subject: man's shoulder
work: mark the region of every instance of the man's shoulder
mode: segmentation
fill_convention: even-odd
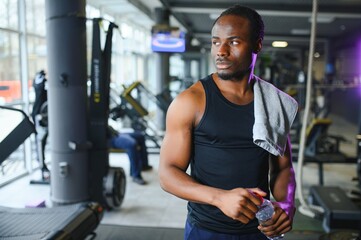
[[[188,88],[183,91],[175,97],[171,104],[171,108],[176,110],[177,112],[181,110],[183,114],[185,110],[194,111],[199,111],[199,110],[204,104],[205,95],[203,87],[200,81],[197,81],[192,85]]]
[[[200,97],[203,95],[204,91],[201,81],[200,80],[196,82],[188,88],[186,89],[177,96],[179,98],[190,98],[192,99]]]
[[[200,79],[199,81],[203,82],[206,81],[211,81],[213,79],[212,75],[214,74],[210,74]]]

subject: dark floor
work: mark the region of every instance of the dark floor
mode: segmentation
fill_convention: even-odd
[[[146,227],[123,226],[115,225],[100,225],[97,229],[95,239],[98,240],[147,240],[183,240],[183,229],[177,228]],[[285,240],[318,240],[323,233],[322,232],[306,231],[293,231],[285,235]]]

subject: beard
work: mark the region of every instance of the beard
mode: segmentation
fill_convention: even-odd
[[[219,72],[217,72],[219,78],[223,80],[230,81],[239,81],[241,80],[250,73],[250,70],[248,68],[247,70],[243,70],[229,73],[223,72],[225,73]]]

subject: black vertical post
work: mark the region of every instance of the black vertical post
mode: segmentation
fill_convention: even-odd
[[[160,53],[156,53],[156,69],[157,69],[156,73],[157,93],[162,92],[163,89],[169,85],[170,78],[169,75],[169,71],[170,65],[169,63],[170,55],[169,53],[159,52]],[[155,11],[156,24],[169,26],[169,17],[170,13],[168,9],[160,8],[156,8]],[[162,111],[158,111],[157,113],[159,126],[162,130],[165,128],[165,116],[163,112]]]
[[[100,203],[104,206],[108,206],[104,193],[104,187],[103,182],[108,172],[109,168],[108,140],[107,136],[108,126],[109,102],[109,92],[111,65],[111,54],[113,29],[117,25],[110,23],[107,33],[104,50],[101,49],[100,32],[100,23],[103,19],[93,19],[93,42],[92,49],[91,72],[91,90],[89,102],[89,123],[89,133],[92,146],[90,150],[89,163],[90,167],[89,172],[90,176],[89,180],[90,190],[90,195],[91,199]]]
[[[48,74],[48,86],[49,138],[51,154],[51,198],[54,203],[59,204],[66,204],[80,202],[89,199],[88,184],[88,160],[87,137],[87,83],[86,37],[85,0],[45,0],[46,12],[47,44]]]

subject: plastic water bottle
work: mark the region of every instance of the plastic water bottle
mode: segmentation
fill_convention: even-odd
[[[274,207],[272,203],[267,199],[265,199],[260,196],[257,197],[260,197],[263,202],[262,203],[260,206],[258,206],[259,209],[257,213],[256,212],[256,217],[261,225],[265,222],[272,218],[272,216],[274,212]],[[267,237],[268,239],[273,240],[279,240],[283,239],[283,233],[282,235],[274,237]]]

